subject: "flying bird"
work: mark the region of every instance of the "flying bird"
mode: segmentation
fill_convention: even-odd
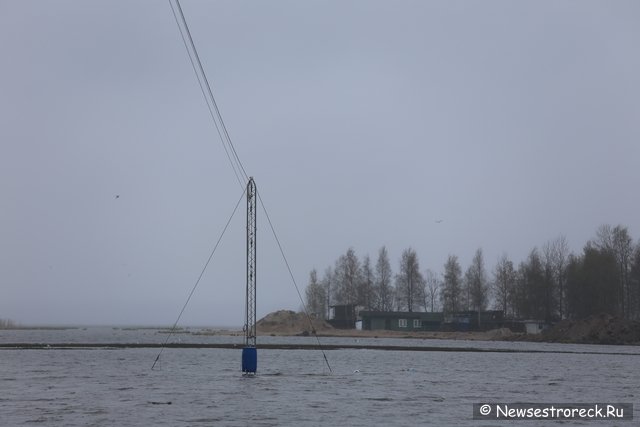
[[[115,199],[121,198],[120,197],[120,195],[115,195]]]
[[[437,220],[435,220],[435,223],[441,223],[444,221],[441,219]]]

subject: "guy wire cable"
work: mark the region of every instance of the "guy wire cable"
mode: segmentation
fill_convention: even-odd
[[[181,36],[197,78],[200,88],[207,103],[208,108],[222,142],[224,148],[233,170],[240,185],[245,189],[242,181],[247,182],[249,178],[239,157],[228,132],[207,78],[185,17],[179,0],[175,0],[180,17],[179,21],[173,4],[173,0],[169,0],[170,5],[175,19],[180,31]],[[302,303],[304,311],[330,372],[332,371],[323,348],[313,326],[309,315],[283,249],[259,192],[257,194],[273,234],[297,293]],[[227,143],[233,156],[230,156],[226,145]],[[238,176],[238,173],[242,176],[243,180]]]
[[[260,192],[257,192],[258,198],[265,214],[269,225],[288,271],[293,284],[295,288],[302,305],[305,314],[312,332],[317,341],[320,350],[330,373],[332,373],[332,370],[327,358],[324,350],[317,335],[305,303],[302,297],[284,251],[268,213],[260,195]]]
[[[240,197],[234,208],[232,213],[222,231],[202,270],[190,292],[178,316],[162,346],[151,368],[153,370],[170,338],[174,333],[179,321],[185,310],[204,274],[224,235],[242,200],[243,200],[246,189]]]

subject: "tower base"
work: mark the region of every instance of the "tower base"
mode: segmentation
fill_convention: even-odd
[[[253,347],[246,347],[242,349],[242,372],[248,374],[255,374],[257,369],[257,348]]]

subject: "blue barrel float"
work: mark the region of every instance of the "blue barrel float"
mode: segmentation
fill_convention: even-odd
[[[257,369],[257,347],[244,347],[242,351],[242,372],[248,374],[255,374]]]

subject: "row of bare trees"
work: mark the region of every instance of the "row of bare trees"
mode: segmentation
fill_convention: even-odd
[[[534,248],[516,270],[511,262],[505,255],[500,259],[494,271],[494,294],[496,306],[512,317],[543,319],[549,321],[570,318],[581,318],[600,313],[607,313],[628,319],[640,319],[640,242],[634,245],[626,227],[604,225],[598,228],[595,238],[587,242],[580,254],[571,254],[565,237],[560,237],[544,245],[541,250]]]
[[[320,280],[315,269],[311,271],[309,283],[306,290],[307,310],[318,317],[326,317],[329,305],[352,304],[361,306],[368,310],[391,311],[397,310],[412,311],[418,311],[427,307],[428,292],[426,288],[427,282],[421,272],[417,253],[411,247],[402,252],[398,273],[394,275],[390,262],[387,249],[383,246],[378,252],[378,256],[374,266],[368,254],[360,261],[353,248],[349,248],[346,252],[337,259],[333,267],[326,267],[323,276]]]
[[[17,327],[17,324],[13,321],[10,319],[0,319],[0,329],[11,329]]]
[[[380,248],[374,264],[367,254],[361,261],[351,247],[338,258],[333,266],[325,269],[322,278],[313,270],[305,293],[308,311],[319,317],[327,317],[329,305],[356,304],[367,310],[392,311],[432,311],[456,312],[470,310],[485,310],[490,307],[504,311],[507,318],[527,318],[551,321],[567,318],[580,318],[604,312],[630,319],[640,319],[640,242],[635,246],[626,227],[603,225],[597,230],[595,238],[587,242],[581,254],[571,254],[566,237],[559,237],[531,250],[526,259],[517,265],[504,253],[489,273],[485,267],[483,251],[479,248],[464,273],[457,256],[451,254],[444,263],[442,275],[428,269],[422,272],[416,251],[411,248],[405,249],[399,259],[397,273],[393,272],[386,247]]]

